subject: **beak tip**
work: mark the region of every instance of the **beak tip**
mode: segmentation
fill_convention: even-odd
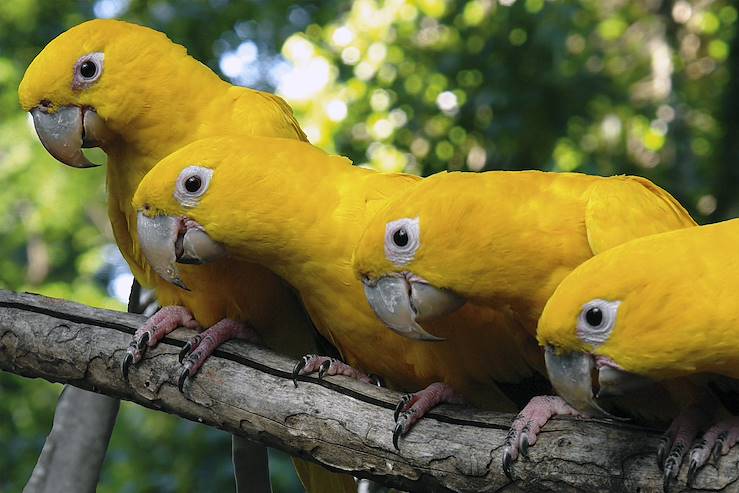
[[[35,129],[40,141],[49,154],[62,163],[77,168],[89,168],[100,166],[92,162],[82,153],[84,129],[82,110],[76,106],[65,106],[60,108],[54,113],[47,112],[38,107],[33,108],[30,112],[32,116]]]

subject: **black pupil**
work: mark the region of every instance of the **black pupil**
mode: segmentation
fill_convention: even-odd
[[[200,177],[196,176],[190,176],[185,183],[185,187],[188,192],[195,193],[200,189],[201,185],[201,181]]]
[[[97,71],[97,68],[94,62],[88,60],[82,63],[80,67],[80,74],[86,78],[90,78],[94,77]]]
[[[393,236],[393,240],[395,244],[399,247],[405,247],[408,243],[409,239],[408,238],[408,234],[404,228],[399,228],[401,229],[396,230]]]
[[[589,325],[594,326],[599,326],[602,322],[603,318],[603,314],[601,310],[596,307],[588,309],[585,315],[586,320]]]

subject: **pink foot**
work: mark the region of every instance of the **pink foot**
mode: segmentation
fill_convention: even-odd
[[[408,433],[415,423],[428,413],[432,408],[444,402],[455,404],[461,404],[465,401],[453,391],[449,385],[437,381],[421,391],[411,394],[405,394],[397,405],[394,414],[394,419],[396,423],[393,435],[393,446],[399,451],[398,441],[400,437]]]
[[[584,416],[561,398],[557,396],[536,396],[530,400],[523,410],[518,414],[513,422],[504,442],[505,447],[503,452],[502,465],[506,476],[513,481],[511,466],[521,452],[525,458],[528,454],[528,448],[536,443],[539,431],[552,417],[565,415],[578,416]]]
[[[320,381],[326,375],[343,375],[368,384],[381,386],[381,381],[379,377],[375,375],[369,375],[357,370],[343,362],[335,358],[309,354],[302,357],[294,367],[292,374],[294,384],[297,388],[297,376],[308,374],[318,371],[318,377]]]
[[[229,319],[223,319],[204,331],[196,335],[188,341],[181,351],[179,358],[182,365],[178,380],[178,387],[182,393],[186,379],[193,377],[211,354],[223,343],[234,338],[238,338],[253,342],[257,342],[259,338],[253,328],[247,324]]]
[[[713,410],[708,410],[705,402],[690,406],[682,411],[674,420],[662,438],[657,451],[657,458],[658,466],[663,472],[663,488],[665,492],[669,491],[671,481],[677,477],[684,457],[690,445],[697,435],[699,430],[704,429],[709,424],[713,414]]]
[[[689,454],[689,467],[687,477],[687,487],[691,488],[698,471],[711,459],[713,463],[717,463],[721,456],[727,454],[732,447],[739,441],[739,417],[733,416],[715,424],[704,433],[701,439],[696,442]]]
[[[140,361],[147,347],[153,347],[168,334],[180,326],[193,329],[199,328],[199,324],[194,318],[191,312],[184,307],[173,305],[162,308],[146,321],[135,333],[132,340],[127,349],[122,364],[122,372],[125,379],[128,379],[128,373],[131,365]]]

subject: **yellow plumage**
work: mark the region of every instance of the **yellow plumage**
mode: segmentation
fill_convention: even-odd
[[[435,175],[424,180],[411,190],[391,202],[370,223],[355,253],[354,267],[359,276],[374,278],[396,273],[411,272],[439,288],[446,288],[476,303],[500,309],[510,309],[529,333],[534,336],[538,319],[547,300],[561,280],[577,266],[598,252],[640,236],[696,225],[687,212],[666,192],[645,179],[623,176],[607,178],[568,173],[522,172],[493,172],[482,173],[451,173]],[[396,265],[385,256],[384,247],[386,225],[393,220],[418,217],[420,225],[420,246],[413,260],[403,265]],[[496,327],[488,327],[487,332],[493,334]]]
[[[239,136],[261,135],[306,140],[287,103],[276,96],[228,84],[161,33],[144,27],[113,20],[94,20],[76,26],[53,40],[36,58],[27,70],[19,89],[20,102],[26,111],[48,103],[52,113],[66,106],[95,109],[113,135],[102,146],[107,155],[108,210],[117,244],[135,276],[144,286],[154,288],[161,305],[184,305],[206,327],[225,317],[250,322],[266,344],[289,354],[298,355],[314,349],[313,330],[291,288],[265,268],[244,262],[222,261],[198,268],[182,267],[182,279],[193,291],[187,292],[166,282],[153,272],[141,253],[136,233],[136,214],[131,205],[132,196],[141,179],[160,159],[191,141],[202,137],[233,134]],[[105,54],[102,74],[97,82],[81,89],[74,87],[75,65],[82,56],[96,52]]]
[[[520,324],[521,336],[534,340],[537,321],[548,299],[565,276],[594,255],[637,237],[694,226],[692,218],[668,193],[645,179],[623,176],[607,178],[568,173],[522,172],[493,172],[483,173],[451,173],[432,176],[392,201],[371,221],[356,250],[354,264],[357,275],[370,285],[400,278],[417,281],[419,292],[425,285],[452,293],[476,304],[507,312]],[[555,399],[536,397],[523,409],[514,422],[504,445],[502,465],[507,475],[522,443],[533,444],[539,429],[554,412],[569,412],[564,403]],[[404,229],[418,245],[411,255],[398,255],[396,236],[399,224],[415,224]],[[459,356],[466,361],[485,361],[491,358],[486,348],[472,344]],[[453,343],[469,336],[460,330],[440,335],[429,321],[420,321],[422,328]],[[500,327],[490,325],[482,329],[490,340],[497,340]],[[639,416],[651,419],[665,411],[646,407]],[[506,360],[516,360],[525,356],[511,347],[502,357]],[[395,321],[390,309],[377,302],[388,325]],[[458,370],[453,366],[445,367],[446,379]],[[421,294],[414,306],[423,306]]]
[[[636,239],[597,255],[580,266],[564,279],[548,302],[539,321],[538,339],[547,349],[547,364],[554,386],[574,407],[592,408],[602,395],[633,395],[636,389],[647,389],[649,399],[630,399],[629,408],[637,413],[654,401],[653,388],[665,388],[678,405],[665,410],[676,417],[664,437],[657,452],[658,462],[664,471],[665,492],[678,473],[684,456],[689,456],[687,480],[689,487],[704,464],[713,456],[715,462],[734,445],[739,437],[739,418],[727,414],[726,404],[734,414],[739,387],[735,379],[739,377],[739,305],[736,300],[739,283],[739,263],[735,249],[739,241],[739,219],[712,225],[678,230]]]
[[[716,224],[656,235],[632,241],[595,257],[578,268],[563,281],[549,301],[539,323],[538,337],[541,344],[553,346],[563,351],[584,351],[611,358],[625,370],[658,380],[701,373],[715,373],[739,379],[739,305],[735,296],[739,289],[739,261],[735,250],[739,242],[739,219]],[[593,299],[621,301],[610,337],[596,348],[577,337],[577,319],[584,305]]]
[[[142,181],[134,199],[134,207],[148,210],[148,215],[186,216],[198,222],[212,239],[224,245],[232,256],[267,266],[296,288],[319,331],[336,346],[350,365],[383,376],[395,387],[412,391],[436,381],[443,381],[477,404],[497,409],[513,410],[516,406],[496,388],[495,382],[517,382],[533,374],[535,366],[540,364],[533,338],[527,338],[506,313],[469,304],[454,314],[434,322],[433,329],[438,335],[451,337],[448,341],[430,344],[401,337],[390,331],[377,319],[365,300],[362,288],[352,269],[352,253],[367,222],[388,199],[405,193],[421,179],[408,175],[384,174],[352,166],[347,159],[329,155],[305,143],[276,139],[237,140],[222,138],[196,142],[165,158]],[[184,207],[172,194],[180,172],[193,163],[214,170],[210,185],[196,206]],[[507,357],[512,350],[517,354],[532,354],[532,360]],[[485,358],[466,358],[459,355],[485,353]]]

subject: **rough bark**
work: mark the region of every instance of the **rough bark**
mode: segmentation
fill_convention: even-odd
[[[23,491],[25,493],[51,493],[61,491],[77,491],[81,493],[92,493],[96,491],[103,462],[120,406],[120,400],[106,395],[87,391],[65,384],[58,400],[51,431],[47,437],[36,464]],[[145,306],[141,305],[141,284],[133,280],[127,309],[128,313],[142,313]]]
[[[119,400],[67,385],[62,391],[57,404],[52,429],[47,439],[29,480],[24,489],[24,493],[52,493],[62,491],[74,491],[82,493],[95,493],[102,465],[119,406]]]
[[[654,456],[659,437],[657,433],[621,424],[560,418],[548,424],[527,458],[514,465],[515,484],[507,480],[500,468],[503,441],[512,416],[442,405],[402,440],[399,454],[391,444],[392,411],[400,394],[334,376],[319,382],[314,376],[301,377],[299,387],[294,389],[290,376],[293,361],[257,346],[231,342],[224,344],[180,394],[177,388],[177,353],[191,333],[181,328],[148,353],[145,359],[131,371],[129,383],[121,379],[120,362],[131,334],[142,321],[140,316],[97,309],[33,295],[0,292],[0,368],[29,377],[40,377],[121,398],[220,428],[320,463],[327,467],[410,491],[491,491],[660,491],[662,487]],[[708,466],[698,474],[695,486],[713,491],[737,491],[739,487],[739,450],[734,450],[720,460],[718,467]],[[684,490],[685,474],[683,470],[673,491]]]

